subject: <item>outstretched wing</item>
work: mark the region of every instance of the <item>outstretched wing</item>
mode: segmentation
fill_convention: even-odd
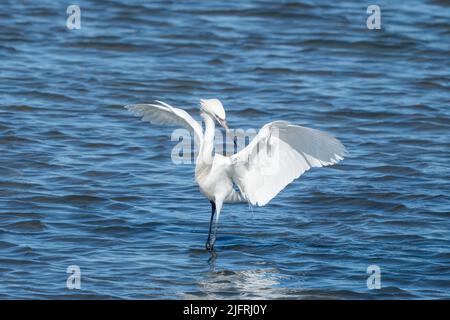
[[[141,117],[143,121],[147,121],[153,124],[166,125],[182,125],[191,131],[201,146],[202,142],[202,126],[196,121],[184,110],[170,106],[169,104],[156,100],[156,104],[137,104],[124,106],[125,108],[135,115]]]
[[[243,195],[254,205],[262,206],[266,204],[290,183],[312,167],[320,167],[335,164],[344,158],[345,149],[341,142],[328,134],[318,130],[295,125],[282,121],[275,121],[265,125],[247,147],[232,156],[232,177]]]

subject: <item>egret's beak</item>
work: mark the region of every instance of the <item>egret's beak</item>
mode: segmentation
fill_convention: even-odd
[[[226,120],[219,120],[220,125],[227,130],[229,130],[229,128]]]

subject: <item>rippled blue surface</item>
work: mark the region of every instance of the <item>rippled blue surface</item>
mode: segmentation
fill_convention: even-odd
[[[270,298],[313,299],[450,298],[449,146],[450,64],[450,8],[447,1],[377,1],[382,11],[382,31],[366,29],[366,3],[355,1],[274,1],[196,1],[180,3],[176,1],[77,1],[81,8],[81,30],[66,30],[66,4],[43,1],[4,1],[0,3],[0,298],[143,298]],[[311,170],[289,186],[266,207],[250,209],[247,205],[226,205],[222,214],[215,259],[204,250],[210,211],[209,203],[199,193],[193,179],[193,166],[172,164],[170,154],[174,143],[168,143],[171,129],[151,126],[129,115],[122,105],[163,100],[196,114],[199,98],[220,97],[228,111],[229,124],[235,128],[256,128],[277,118],[330,132],[344,142],[350,154],[341,164],[330,168]],[[66,289],[66,267],[77,264],[82,270],[81,290]],[[366,268],[373,263],[381,267],[381,290],[368,290]]]

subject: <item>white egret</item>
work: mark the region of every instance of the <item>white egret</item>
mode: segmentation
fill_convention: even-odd
[[[321,167],[335,164],[344,158],[345,149],[341,142],[328,134],[318,130],[295,125],[285,121],[274,121],[263,126],[255,137],[245,148],[229,157],[218,154],[213,154],[215,130],[215,121],[228,130],[225,111],[219,99],[200,99],[200,114],[203,119],[205,129],[184,110],[172,107],[166,103],[157,100],[155,104],[138,104],[124,106],[132,113],[153,124],[168,125],[182,125],[189,129],[193,134],[199,147],[199,152],[195,162],[195,179],[201,192],[211,202],[212,210],[206,249],[211,251],[214,247],[219,219],[223,204],[229,202],[248,202],[253,205],[264,206],[290,183],[312,167]]]

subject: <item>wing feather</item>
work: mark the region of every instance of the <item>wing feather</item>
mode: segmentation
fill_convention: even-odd
[[[185,111],[185,110],[173,107],[166,103],[156,100],[156,104],[134,104],[125,106],[130,112],[136,116],[142,117],[142,121],[147,121],[153,124],[164,125],[182,125],[191,131],[199,143],[202,143],[202,126]]]
[[[345,149],[341,142],[328,134],[318,130],[291,124],[284,121],[274,121],[264,126],[246,148],[232,156],[232,177],[243,195],[254,205],[262,206],[266,204],[291,182],[299,177],[306,171],[313,167],[320,167],[334,164],[342,160],[345,154]]]

